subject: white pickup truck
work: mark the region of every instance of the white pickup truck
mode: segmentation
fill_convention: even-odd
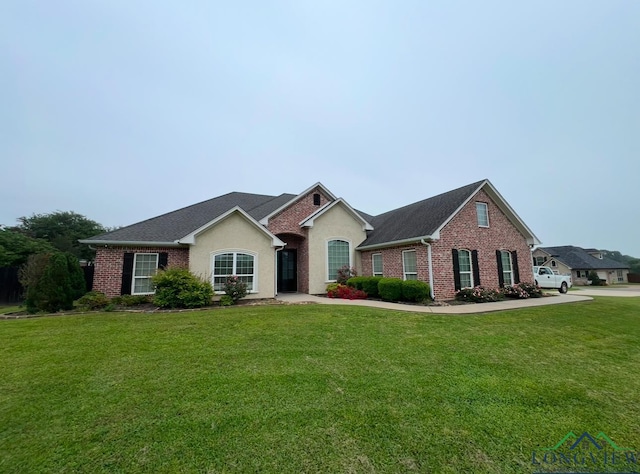
[[[571,276],[558,275],[553,272],[551,268],[543,266],[534,266],[534,276],[535,284],[542,288],[551,288],[558,289],[560,293],[566,293],[572,285]]]

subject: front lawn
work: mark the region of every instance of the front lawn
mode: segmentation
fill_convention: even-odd
[[[443,316],[387,311],[363,307],[322,305],[236,307],[193,312],[152,314],[108,313],[0,321],[0,472],[217,472],[337,472],[530,473],[548,466],[532,465],[532,452],[553,446],[568,433],[605,433],[620,446],[640,450],[640,298],[597,298],[592,302],[556,305],[475,316]]]

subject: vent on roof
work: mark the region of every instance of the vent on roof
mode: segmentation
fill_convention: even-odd
[[[319,193],[315,193],[313,196],[313,204],[317,206],[319,206],[321,203],[321,198]]]

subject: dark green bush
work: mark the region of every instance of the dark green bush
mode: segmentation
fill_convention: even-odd
[[[53,254],[35,255],[31,256],[21,272],[21,281],[26,291],[25,303],[28,311],[32,313],[39,312],[55,312],[61,310],[68,310],[73,308],[73,302],[84,294],[86,290],[83,273],[76,258],[72,254],[54,253]]]
[[[364,281],[369,277],[361,276],[355,276],[350,278],[346,281],[346,285],[347,285],[354,288],[359,290],[363,290],[363,285]]]
[[[180,268],[170,268],[156,274],[153,279],[156,290],[153,302],[160,307],[165,308],[195,308],[210,305],[213,297],[213,289],[210,283],[203,281],[186,269]]]
[[[352,287],[363,291],[371,298],[379,298],[378,284],[382,277],[376,276],[357,276],[349,279],[346,284]]]
[[[94,310],[106,308],[110,304],[110,300],[109,300],[104,293],[93,291],[87,293],[76,301],[76,304],[79,309],[84,311],[89,310]]]
[[[381,278],[378,284],[378,291],[379,295],[383,300],[388,301],[400,301],[402,298],[402,290],[403,280],[396,278]]]
[[[365,277],[362,290],[371,298],[379,298],[380,296],[379,292],[378,287],[380,280],[384,277],[376,276],[372,276],[370,277]]]
[[[590,271],[588,275],[588,280],[591,281],[591,285],[594,286],[604,286],[606,285],[606,281],[601,279],[598,275],[596,271]]]
[[[422,302],[430,297],[430,289],[428,284],[422,281],[416,280],[407,280],[402,282],[402,299],[406,301],[413,302]]]
[[[234,301],[232,297],[232,296],[226,294],[221,296],[219,303],[222,306],[230,306],[236,303]]]
[[[125,307],[134,306],[152,303],[153,301],[153,295],[121,295],[111,299],[111,304]]]

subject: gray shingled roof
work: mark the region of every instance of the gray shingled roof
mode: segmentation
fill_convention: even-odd
[[[367,239],[358,247],[365,247],[400,241],[432,235],[480,186],[486,180],[482,180],[442,194],[396,209],[374,217],[369,221],[375,229],[369,233]]]
[[[88,241],[139,242],[173,242],[184,237],[238,205],[253,218],[259,220],[294,198],[294,194],[283,194],[279,196],[272,196],[235,192],[224,195],[137,223],[114,231],[86,239]]]
[[[116,243],[133,242],[173,243],[215,219],[236,206],[241,208],[258,222],[296,197],[292,194],[283,194],[279,196],[271,196],[237,192],[233,192],[101,235],[85,239],[86,243],[97,242],[112,242]],[[432,235],[468,198],[474,194],[485,180],[482,180],[436,196],[375,216],[360,212],[361,216],[374,227],[360,247],[384,244]]]
[[[539,249],[547,253],[557,260],[563,263],[572,269],[579,270],[628,269],[630,266],[607,257],[600,259],[589,254],[585,249],[574,246],[558,246],[556,247],[539,247]]]

